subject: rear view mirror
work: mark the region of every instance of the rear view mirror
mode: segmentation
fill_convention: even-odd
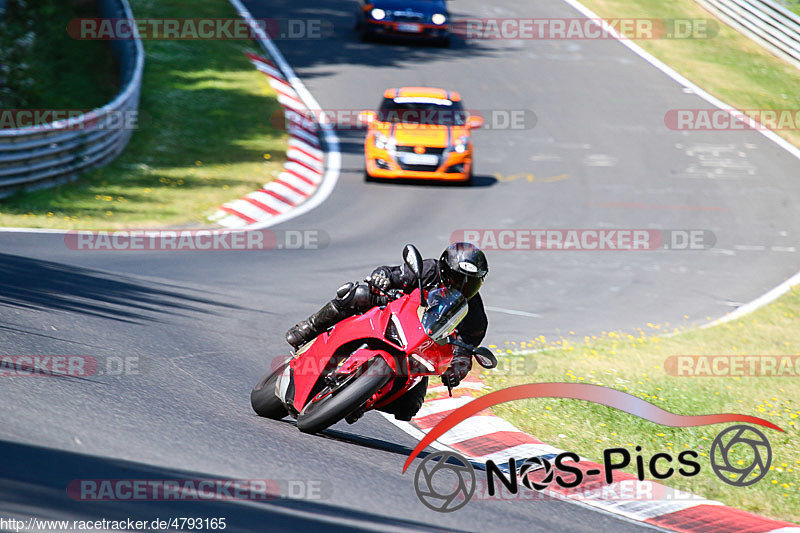
[[[403,250],[403,258],[404,262],[409,268],[418,278],[421,277],[422,267],[422,258],[420,253],[414,245],[408,243]]]
[[[466,125],[468,129],[477,129],[481,128],[484,124],[484,120],[481,116],[473,115],[467,119]]]
[[[359,124],[364,124],[368,125],[377,119],[377,113],[373,111],[361,111],[358,115]]]
[[[418,281],[422,306],[427,305],[423,289],[422,270],[423,266],[422,265],[423,262],[422,257],[418,249],[413,244],[409,244],[404,247],[403,254],[403,259],[405,264],[415,275]]]
[[[494,354],[488,349],[483,347],[479,347],[474,351],[473,355],[480,366],[487,369],[491,369],[497,366],[498,362]]]

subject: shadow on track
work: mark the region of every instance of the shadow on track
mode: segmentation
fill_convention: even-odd
[[[187,295],[187,288],[160,284],[59,263],[0,253],[0,306],[10,306],[36,310],[60,310],[127,322],[147,320],[158,321],[157,313],[174,315],[184,311],[213,314],[212,306],[238,310],[237,306],[221,303],[210,299]]]
[[[85,501],[68,496],[66,488],[73,480],[178,480],[221,479],[206,473],[163,468],[147,464],[4,441],[0,441],[0,457],[4,458],[0,471],[0,499],[4,513],[22,519],[33,516],[53,520],[143,520],[166,519],[170,517],[227,518],[226,531],[258,532],[267,531],[404,531],[454,531],[434,527],[427,523],[390,518],[311,500],[281,498],[278,493],[273,500],[255,502],[231,500],[177,501],[108,500],[104,501]]]
[[[374,178],[369,180],[372,183],[385,186],[398,185],[418,186],[428,188],[451,188],[455,187],[476,188],[490,187],[496,184],[498,180],[492,176],[474,175],[472,183],[468,185],[458,182],[452,182],[418,179],[402,179],[396,178],[383,180]]]
[[[490,47],[475,40],[466,41],[455,37],[450,49],[439,48],[423,41],[390,39],[366,43],[359,40],[358,34],[354,29],[358,3],[354,1],[310,0],[303,3],[291,0],[244,0],[246,5],[257,19],[276,18],[276,12],[279,18],[300,21],[324,21],[331,31],[322,32],[320,37],[292,39],[289,47],[286,41],[275,35],[275,43],[287,57],[291,65],[298,71],[307,67],[330,66],[333,71],[341,65],[360,65],[401,68],[409,62],[423,62],[446,57],[456,59],[463,58],[467,54],[472,57],[503,53],[496,42]],[[302,72],[303,79],[328,75],[324,72]],[[451,12],[451,18],[458,19],[471,15]]]
[[[387,452],[399,455],[405,458],[409,456],[413,450],[411,447],[377,438],[367,436],[329,428],[318,434],[313,437],[328,439],[355,445],[374,450]],[[417,457],[421,460],[436,451],[421,451]],[[294,426],[296,427],[296,421],[282,418],[279,422]],[[473,466],[481,470],[485,470],[485,464],[472,462]],[[453,464],[459,464],[453,460],[448,460]],[[426,448],[426,450],[433,450],[433,448]]]

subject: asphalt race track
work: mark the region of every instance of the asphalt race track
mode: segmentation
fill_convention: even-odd
[[[249,390],[275,357],[287,353],[282,332],[322,304],[342,282],[361,278],[379,264],[399,262],[402,245],[413,241],[426,256],[439,255],[455,230],[469,228],[598,228],[705,229],[717,235],[714,249],[703,251],[602,252],[500,251],[489,253],[490,275],[482,293],[490,309],[487,345],[576,332],[576,336],[667,322],[675,326],[719,316],[756,297],[797,271],[800,228],[800,193],[796,185],[800,162],[756,132],[672,132],[663,125],[666,110],[711,107],[615,41],[457,41],[451,49],[359,42],[352,29],[354,4],[344,1],[250,0],[247,4],[257,18],[321,18],[333,22],[335,34],[324,40],[277,41],[278,46],[324,109],[375,109],[385,88],[403,85],[439,85],[461,92],[468,109],[533,110],[539,119],[534,129],[476,132],[477,182],[473,188],[364,183],[361,131],[340,131],[344,169],[333,194],[321,207],[278,228],[325,231],[331,242],[325,249],[263,252],[82,252],[68,250],[60,234],[0,233],[0,339],[3,355],[91,355],[102,361],[137,358],[139,374],[85,378],[27,377],[4,379],[0,391],[0,507],[5,515],[55,517],[227,517],[233,531],[328,530],[412,530],[439,527],[449,531],[635,531],[644,527],[578,505],[557,501],[472,503],[458,512],[440,515],[423,507],[414,495],[412,473],[401,475],[402,463],[417,441],[373,413],[354,425],[340,424],[322,436],[302,435],[292,423],[258,419],[249,408]],[[249,503],[79,502],[68,498],[63,487],[76,478],[176,478],[191,477],[319,481],[321,499]],[[560,0],[534,2],[458,0],[450,5],[455,17],[575,17],[579,14]],[[508,179],[530,173],[536,179]]]

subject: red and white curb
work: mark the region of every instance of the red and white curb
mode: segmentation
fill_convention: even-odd
[[[234,228],[241,228],[265,221],[290,211],[313,195],[323,180],[325,165],[324,153],[321,148],[318,126],[311,118],[312,114],[273,62],[256,54],[248,53],[248,57],[257,69],[268,76],[270,85],[277,92],[279,103],[283,106],[290,137],[283,170],[276,179],[267,183],[260,189],[250,193],[241,198],[224,204],[208,219],[225,227]]]
[[[770,519],[737,509],[648,480],[640,481],[635,475],[623,472],[613,472],[613,483],[607,485],[603,478],[591,479],[574,488],[566,489],[554,484],[544,491],[545,495],[582,504],[632,520],[672,531],[700,533],[731,533],[738,532],[761,533],[800,533],[800,528],[795,524]],[[463,421],[435,441],[431,446],[437,449],[454,451],[475,463],[483,463],[491,459],[500,465],[512,457],[519,459],[556,455],[565,451],[549,445],[517,428],[505,420],[486,410]],[[434,398],[426,401],[411,422],[396,421],[392,415],[381,413],[391,422],[414,437],[420,438],[448,415],[474,399],[474,392],[485,388],[480,380],[471,375],[449,396],[446,387],[440,386],[432,388],[427,392],[437,394]],[[602,469],[601,465],[582,458],[578,465],[584,472],[591,469]],[[534,481],[545,473],[535,470],[530,475]]]
[[[225,203],[208,219],[224,227],[243,229],[261,229],[303,214],[322,203],[331,194],[339,175],[342,160],[338,141],[331,123],[323,116],[318,123],[313,119],[315,115],[320,116],[320,106],[295,74],[273,42],[266,34],[240,0],[228,0],[248,24],[271,59],[251,53],[246,54],[254,66],[268,77],[270,85],[277,93],[279,102],[284,110],[289,138],[284,167],[276,179],[239,199]]]

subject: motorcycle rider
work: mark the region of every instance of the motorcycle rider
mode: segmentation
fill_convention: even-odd
[[[468,302],[468,313],[455,331],[458,340],[477,347],[485,336],[488,324],[479,290],[488,272],[488,263],[484,254],[479,248],[469,243],[460,242],[448,246],[438,259],[424,259],[422,270],[423,286],[427,291],[442,286],[460,291]],[[296,349],[344,319],[359,313],[363,313],[381,302],[381,293],[364,284],[348,283],[337,289],[336,297],[307,319],[299,323],[286,332],[286,341]],[[367,280],[382,291],[397,289],[410,294],[419,284],[414,274],[403,265],[397,266],[382,266],[375,269]],[[422,381],[403,396],[380,410],[394,414],[398,420],[410,420],[418,411],[423,403],[427,387],[427,376]],[[472,354],[467,350],[458,346],[453,346],[454,355],[450,366],[441,376],[443,384],[452,388],[457,386],[472,369]]]

